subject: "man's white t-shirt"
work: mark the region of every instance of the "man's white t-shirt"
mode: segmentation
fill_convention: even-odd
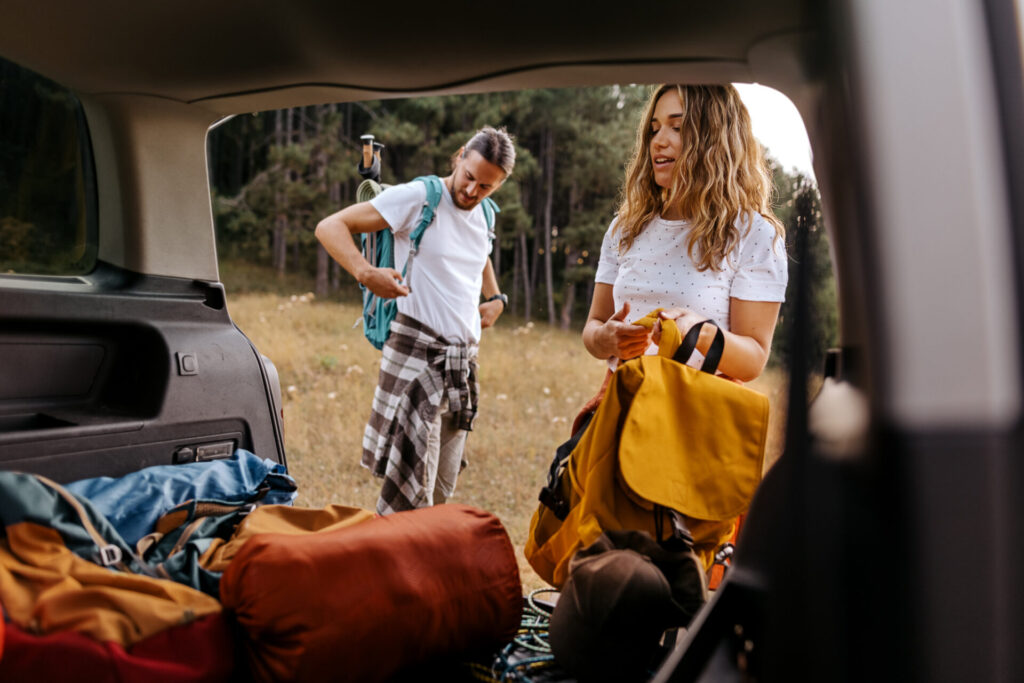
[[[629,322],[639,319],[656,308],[687,308],[715,321],[725,330],[730,330],[730,299],[775,302],[783,302],[789,274],[784,239],[777,238],[774,226],[756,213],[748,231],[745,224],[736,223],[741,233],[739,243],[722,265],[722,270],[698,271],[687,250],[688,221],[656,218],[643,229],[627,252],[619,254],[617,220],[613,220],[604,237],[595,281],[612,285],[615,309],[619,310],[627,300],[630,305]],[[688,364],[698,368],[703,357],[696,351]],[[647,353],[656,353],[658,348],[652,344]]]
[[[443,190],[433,223],[424,232],[407,285],[411,290],[408,296],[396,298],[398,311],[424,324],[448,340],[466,343],[479,343],[481,331],[481,322],[478,308],[484,268],[491,248],[486,221],[482,207],[478,205],[470,210],[459,209],[454,203],[446,186],[442,183]],[[370,202],[388,224],[394,234],[395,269],[401,273],[408,257],[411,245],[410,234],[418,223],[426,198],[426,186],[421,180],[389,187]]]

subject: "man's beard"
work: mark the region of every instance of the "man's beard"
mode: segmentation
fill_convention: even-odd
[[[461,193],[457,191],[453,194],[453,201],[457,207],[463,210],[469,210],[473,208],[479,204],[479,200],[472,200],[467,204],[461,201]]]
[[[479,199],[471,201],[468,206],[462,202],[460,198],[462,194],[461,191],[457,190],[453,179],[448,184],[448,190],[453,202],[457,208],[464,210],[470,210],[480,203]]]

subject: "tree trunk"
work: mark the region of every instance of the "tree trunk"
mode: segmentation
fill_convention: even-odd
[[[244,139],[239,139],[238,143],[235,148],[235,157],[230,180],[230,194],[233,196],[239,193],[245,181],[245,172],[246,152],[244,143]]]
[[[545,140],[544,145],[546,185],[543,226],[544,230],[544,268],[548,317],[549,325],[554,326],[556,321],[553,294],[552,233],[552,214],[554,182],[554,139],[553,132],[549,127],[545,133]]]
[[[500,287],[500,279],[502,262],[501,255],[501,242],[499,233],[497,231],[497,218],[495,218],[495,222],[494,239],[492,245],[492,249],[491,258],[494,270],[495,276],[498,281]]]
[[[283,193],[278,192],[277,200],[278,211],[276,215],[274,226],[273,245],[273,266],[279,278],[283,278],[286,271],[286,262],[287,252],[286,235],[288,231],[288,220],[287,215],[284,211],[284,204]]]
[[[290,226],[293,232],[292,241],[292,268],[297,271],[302,270],[302,254],[304,250],[304,240],[301,233],[313,229],[309,224],[308,210],[296,220],[290,220]],[[288,145],[302,145],[306,143],[308,137],[307,122],[309,118],[306,114],[305,107],[294,107],[292,111],[292,132]],[[307,182],[302,173],[293,169],[289,173],[290,182],[296,184]],[[315,161],[310,164],[315,166]]]
[[[324,251],[327,272],[324,275],[324,292],[325,296],[329,291],[336,291],[339,286],[339,271],[337,263],[332,260]],[[330,206],[330,212],[338,211],[343,208],[342,201],[342,182],[333,181],[329,185],[328,194]],[[318,290],[320,285],[319,281],[320,275],[319,260],[318,262]],[[318,249],[323,250],[323,246],[318,243]],[[320,296],[319,291],[316,295]]]
[[[518,236],[513,243],[513,279],[510,296],[510,310],[514,311],[518,310],[519,296],[519,291],[521,283],[520,260],[521,260]]]
[[[567,246],[563,267],[564,287],[562,305],[560,315],[560,328],[567,331],[571,326],[577,288],[577,282],[572,276],[574,269],[578,266],[577,262],[580,258],[581,251],[576,247],[570,251]],[[578,183],[574,178],[569,190],[567,225],[572,225],[575,216],[580,208],[580,195]]]
[[[282,165],[276,174],[278,181],[275,196],[275,206],[276,210],[272,238],[272,265],[279,278],[283,278],[286,270],[286,237],[288,229],[287,209],[285,203],[284,183],[286,182],[286,176]],[[286,124],[285,119],[290,117],[287,110],[280,110],[276,111],[274,140],[275,146],[280,148],[284,147],[286,140]]]
[[[338,185],[341,207],[346,207],[351,203],[353,195],[352,180],[346,180],[345,182]],[[333,291],[337,291],[340,289],[343,275],[341,265],[332,260],[331,285]]]
[[[337,207],[340,192],[336,191],[337,183],[328,183],[327,174],[328,158],[323,121],[331,112],[333,105],[324,105],[323,107],[317,106],[314,110],[316,114],[316,124],[315,133],[318,147],[317,154],[317,172],[321,195],[326,196],[331,207]],[[316,240],[316,272],[314,293],[317,298],[325,298],[328,294],[328,275],[330,260],[329,255],[320,242]],[[314,217],[313,225],[318,218]]]
[[[332,260],[330,262],[330,289],[332,292],[336,292],[340,289],[341,283],[341,273],[342,269],[336,261]]]
[[[343,115],[337,132],[345,142],[351,139],[352,120],[352,106],[350,102],[343,105],[335,103],[333,111],[339,112]],[[337,197],[337,204],[334,210],[339,210],[349,204],[350,188],[350,181],[346,180],[345,182],[335,182],[332,188],[333,197]],[[341,285],[341,267],[333,258],[330,262],[329,286],[331,292],[337,292]]]
[[[572,313],[575,302],[576,288],[576,283],[570,280],[566,280],[560,318],[560,328],[567,331],[571,326],[572,318]]]
[[[530,248],[528,252],[531,260],[530,267],[530,288],[531,294],[538,292],[539,275],[543,261],[544,249],[536,246],[538,243],[542,243],[540,238],[535,235]],[[538,229],[543,230],[542,224]]]
[[[525,230],[520,233],[520,248],[522,255],[522,273],[524,296],[524,318],[528,323],[532,316],[532,299],[533,285],[531,277],[530,267],[531,259],[534,264],[538,263],[536,258],[532,260]]]
[[[264,126],[259,129],[259,133],[252,135],[249,142],[245,173],[243,174],[244,180],[243,184],[247,184],[256,173],[258,152],[263,148],[263,142],[257,143],[258,138],[262,140],[266,131]]]

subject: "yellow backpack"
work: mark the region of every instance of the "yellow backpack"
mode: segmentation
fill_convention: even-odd
[[[672,524],[664,524],[672,510],[680,513],[706,570],[712,565],[715,550],[732,535],[737,517],[746,510],[760,481],[768,425],[769,403],[767,397],[714,373],[725,342],[720,329],[700,371],[684,364],[694,349],[702,323],[693,327],[683,341],[673,321],[665,320],[657,356],[643,356],[621,364],[613,376],[606,393],[569,456],[552,467],[552,478],[532,519],[524,556],[543,579],[559,588],[566,581],[569,561],[576,551],[593,543],[603,531],[621,529],[646,531],[659,541],[671,536]],[[659,311],[654,311],[636,323],[652,327]]]

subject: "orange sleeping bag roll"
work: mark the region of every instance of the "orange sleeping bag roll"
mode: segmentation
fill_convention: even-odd
[[[465,505],[450,504],[380,517],[345,528],[306,535],[258,534],[243,544],[224,573],[219,587],[224,608],[233,611],[241,630],[253,678],[263,681],[385,681],[403,668],[437,658],[500,645],[512,639],[520,624],[522,593],[516,557],[505,529],[494,515]]]

